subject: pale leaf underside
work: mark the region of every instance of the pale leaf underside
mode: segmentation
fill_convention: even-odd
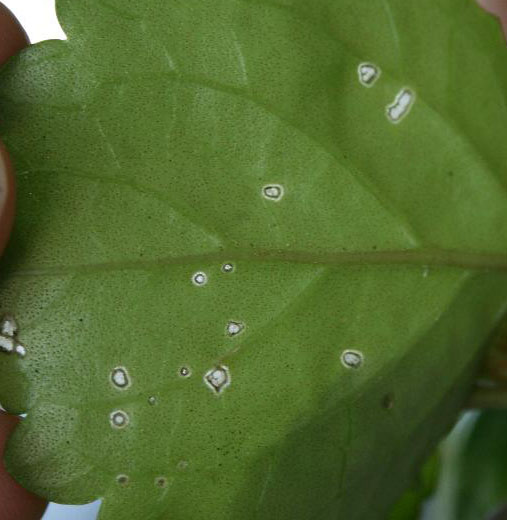
[[[104,497],[100,520],[145,519],[346,519],[381,519],[464,404],[483,348],[507,309],[507,54],[497,23],[473,4],[456,0],[411,3],[400,0],[336,1],[170,0],[58,0],[57,7],[69,41],[38,44],[18,57],[0,73],[0,132],[16,161],[20,201],[15,235],[3,265],[2,310],[15,318],[25,357],[0,352],[0,400],[11,412],[29,412],[8,446],[7,465],[24,486],[55,501],[80,503]]]

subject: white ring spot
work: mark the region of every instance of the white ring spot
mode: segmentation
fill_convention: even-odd
[[[343,365],[347,368],[351,368],[356,369],[360,367],[364,361],[364,357],[362,353],[358,351],[352,350],[345,350],[341,356],[341,361]]]
[[[111,376],[111,380],[114,386],[120,389],[126,389],[130,384],[130,379],[127,371],[125,367],[117,367],[112,370]]]
[[[188,367],[184,366],[180,368],[179,373],[181,377],[185,377],[185,378],[190,376],[191,375],[191,371]]]
[[[222,267],[222,272],[226,273],[230,273],[234,271],[234,265],[230,263],[224,263]]]
[[[232,321],[228,323],[227,328],[227,332],[230,337],[235,336],[242,332],[244,329],[244,323]]]
[[[117,411],[113,411],[110,415],[110,422],[112,427],[117,428],[124,428],[128,425],[129,421],[129,417],[127,413],[123,411],[119,410],[115,410]]]
[[[208,279],[206,274],[203,272],[196,272],[192,277],[192,282],[197,286],[203,286],[207,283]]]
[[[369,63],[361,63],[358,67],[358,75],[360,83],[364,86],[369,88],[377,81],[380,76],[381,71],[376,65]]]
[[[271,184],[263,187],[262,192],[263,196],[268,200],[278,202],[283,198],[284,194],[284,189],[282,185],[276,184]]]
[[[396,96],[394,102],[386,107],[386,114],[390,122],[394,124],[398,124],[409,112],[415,100],[415,93],[411,90],[407,88],[403,88]]]
[[[228,368],[225,366],[221,365],[210,370],[205,374],[204,379],[208,387],[218,394],[220,394],[226,387],[230,385],[230,374]]]

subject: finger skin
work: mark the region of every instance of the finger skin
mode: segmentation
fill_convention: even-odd
[[[34,495],[29,493],[25,490],[8,475],[4,468],[3,457],[0,463],[0,520],[39,520],[42,516],[46,507],[46,502]],[[10,416],[0,411],[0,454],[3,454],[6,441],[19,421],[18,417]]]
[[[0,255],[3,253],[11,231],[14,219],[15,205],[15,185],[12,165],[9,157],[4,145],[0,141]]]
[[[479,4],[487,10],[499,17],[504,29],[505,33],[507,37],[507,0],[478,0]]]
[[[13,169],[6,150],[0,141],[0,256],[3,252],[11,231],[14,218],[15,202],[15,189]],[[12,56],[28,45],[28,37],[19,23],[9,10],[0,3],[0,66],[4,63]]]
[[[45,501],[26,491],[6,472],[3,461],[3,455],[6,441],[20,420],[16,417],[0,412],[0,520],[39,520],[42,516],[47,505]],[[15,193],[14,174],[11,162],[4,146],[0,141],[0,255],[2,254],[10,234],[14,218],[15,202]],[[28,45],[28,38],[20,25],[7,8],[0,4],[0,65],[4,63],[12,56]]]
[[[0,64],[3,63],[22,49],[28,45],[29,41],[25,32],[17,20],[9,10],[4,5],[0,3]]]
[[[499,16],[503,17],[507,16],[507,2],[504,0],[479,0],[479,3],[486,9],[498,15]]]

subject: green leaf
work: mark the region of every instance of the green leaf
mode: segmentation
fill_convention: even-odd
[[[507,52],[497,22],[471,2],[383,0],[144,0],[58,0],[57,7],[69,40],[36,45],[11,62],[0,74],[0,133],[13,155],[18,174],[19,202],[15,234],[2,269],[2,307],[19,325],[15,340],[24,346],[27,355],[0,353],[0,400],[9,411],[29,413],[9,444],[5,462],[22,485],[57,502],[78,503],[104,497],[100,520],[140,518],[163,520],[239,519],[316,520],[384,518],[457,416],[491,332],[507,310]]]
[[[507,411],[496,410],[471,414],[467,414],[449,438],[444,443],[442,460],[443,468],[438,492],[428,520],[444,518],[450,520],[487,520],[507,503],[507,436]]]
[[[435,452],[423,465],[417,480],[416,484],[409,489],[404,493],[391,512],[389,516],[389,520],[419,520],[422,516],[426,500],[432,495],[437,487],[441,463],[439,453]]]

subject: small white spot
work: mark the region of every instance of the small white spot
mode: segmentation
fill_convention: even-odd
[[[244,324],[240,322],[236,322],[232,321],[228,323],[227,328],[227,332],[229,336],[235,336],[242,332],[244,329]]]
[[[16,347],[16,353],[21,357],[25,357],[26,355],[26,350],[24,346],[20,344],[17,344]]]
[[[204,272],[196,272],[192,277],[192,279],[193,283],[197,286],[204,286],[207,282],[208,281],[207,276]]]
[[[150,396],[148,399],[148,403],[151,405],[155,405],[157,401],[155,396]]]
[[[117,367],[112,370],[111,376],[111,380],[114,386],[121,389],[124,389],[130,386],[130,380],[126,368],[122,367]]]
[[[396,96],[395,100],[392,104],[387,106],[386,110],[386,114],[390,122],[396,124],[400,122],[409,112],[414,102],[415,98],[415,93],[407,88],[403,88]]]
[[[358,75],[360,83],[364,86],[369,88],[377,81],[380,76],[381,72],[379,68],[375,65],[370,63],[361,63],[358,67]]]
[[[180,368],[179,373],[181,377],[188,377],[191,375],[191,371],[188,367],[184,366]]]
[[[18,328],[17,324],[15,320],[12,316],[5,316],[1,324],[1,334],[6,336],[13,337],[15,336],[18,330]]]
[[[129,417],[127,413],[123,411],[119,410],[115,410],[117,411],[113,411],[110,415],[110,419],[111,425],[115,428],[123,428],[127,426],[129,422]]]
[[[281,200],[284,194],[284,189],[282,185],[276,184],[271,184],[263,187],[262,192],[263,195],[266,199],[277,202]]]
[[[361,352],[352,350],[347,350],[342,353],[341,358],[342,364],[347,368],[351,368],[355,369],[359,368],[362,364],[364,360],[363,354]]]
[[[9,353],[13,352],[15,347],[14,346],[14,340],[13,338],[8,336],[0,335],[0,350]]]
[[[222,271],[225,273],[230,273],[234,271],[234,265],[230,263],[224,263],[222,267]]]
[[[228,368],[224,366],[219,366],[212,369],[205,374],[204,379],[206,384],[214,391],[219,395],[226,387],[230,385],[230,376]]]

